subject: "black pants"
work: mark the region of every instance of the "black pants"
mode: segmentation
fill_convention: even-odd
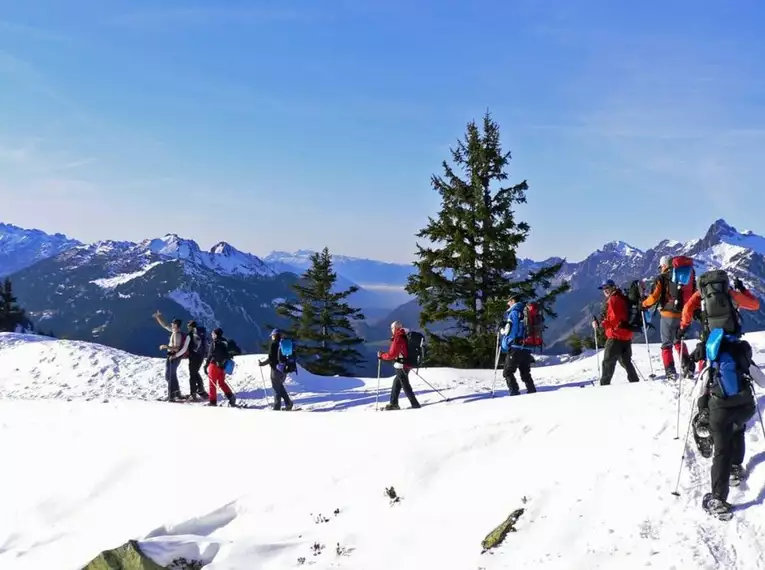
[[[286,374],[276,369],[271,369],[270,378],[273,390],[274,390],[274,403],[273,410],[281,410],[282,399],[284,401],[285,405],[290,406],[292,402],[284,385],[286,378]]]
[[[602,375],[600,381],[600,385],[610,385],[616,366],[617,362],[626,370],[629,382],[638,382],[639,380],[637,372],[632,361],[631,341],[618,340],[609,338],[605,342],[604,357],[602,367]]]
[[[722,400],[716,397],[710,400],[710,430],[714,444],[714,454],[711,472],[712,488],[713,495],[719,499],[727,501],[729,490],[729,481],[732,465],[739,465],[743,463],[745,452],[745,435],[746,423],[756,412],[755,403],[751,395],[742,397],[742,404],[731,407],[725,407],[729,400]]]
[[[165,378],[168,385],[168,395],[171,397],[175,397],[180,396],[180,391],[177,374],[177,371],[181,360],[177,358],[174,359],[166,358],[166,365]]]
[[[410,383],[409,378],[409,371],[402,369],[396,369],[396,372],[392,386],[390,397],[390,404],[397,407],[402,387],[410,403],[411,407],[416,408],[420,407]]]
[[[531,374],[531,364],[533,360],[530,350],[511,348],[506,355],[503,368],[503,374],[509,390],[511,394],[519,394],[519,386],[516,380],[515,375],[516,370],[519,371],[522,380],[526,386],[528,393],[535,393],[536,389]]]
[[[204,386],[202,377],[200,373],[200,370],[203,363],[203,358],[195,354],[191,354],[189,357],[189,372],[190,394],[205,394]]]

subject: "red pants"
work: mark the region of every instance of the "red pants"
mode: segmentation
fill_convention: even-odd
[[[674,368],[674,361],[672,353],[672,347],[667,346],[662,348],[661,352],[663,363],[666,368],[670,366]],[[688,350],[684,342],[680,341],[674,343],[674,348],[682,362],[686,362],[689,357]]]
[[[210,381],[209,384],[209,396],[210,402],[217,402],[217,392],[216,388],[219,386],[226,396],[230,398],[233,394],[230,388],[225,381],[225,372],[222,368],[218,367],[215,363],[211,362],[206,370]]]

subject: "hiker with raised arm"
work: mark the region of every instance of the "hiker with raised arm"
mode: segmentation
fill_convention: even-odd
[[[168,344],[159,346],[159,349],[166,352],[165,378],[168,386],[168,401],[175,401],[183,398],[179,386],[177,371],[182,358],[188,355],[190,338],[181,331],[182,321],[179,319],[175,319],[168,325],[162,317],[160,311],[156,311],[153,316],[159,325],[171,333]]]

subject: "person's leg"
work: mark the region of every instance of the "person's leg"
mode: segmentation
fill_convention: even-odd
[[[392,384],[389,403],[388,408],[399,408],[399,401],[400,393],[402,389],[402,385],[400,377],[397,370]]]
[[[714,446],[714,454],[711,472],[711,485],[714,498],[727,502],[729,491],[729,481],[733,456],[733,421],[731,409],[721,408],[712,404],[710,408],[710,429]]]
[[[510,395],[517,395],[520,391],[519,386],[515,377],[514,374],[518,367],[518,350],[516,349],[510,348],[506,354],[503,369],[503,373]]]
[[[273,369],[271,378],[273,387],[276,393],[274,409],[281,409],[281,401],[283,400],[287,410],[291,409],[293,405],[289,395],[284,385],[287,376],[284,373]]]
[[[170,378],[171,390],[177,397],[181,396],[177,374],[178,368],[180,364],[180,359],[172,359],[170,362]]]
[[[625,370],[627,372],[628,382],[633,383],[639,382],[639,376],[632,360],[632,346],[631,341],[616,341],[620,344],[619,359],[619,363]]]
[[[215,364],[211,362],[208,367],[207,371],[209,380],[209,400],[210,404],[217,404],[217,388],[218,380],[219,376],[217,371],[220,370]]]
[[[663,364],[665,369],[665,373],[668,379],[672,380],[677,379],[677,373],[672,352],[672,348],[676,340],[677,329],[674,327],[676,319],[662,316],[660,320],[661,350]]]
[[[396,374],[400,379],[400,383],[409,401],[412,408],[420,408],[420,405],[416,398],[409,379],[409,371],[402,369],[398,369]]]
[[[521,378],[525,385],[528,393],[536,393],[536,388],[531,373],[531,366],[533,359],[530,351],[523,350],[519,357],[518,367]]]
[[[600,381],[600,385],[603,386],[610,385],[615,369],[619,353],[619,347],[615,343],[613,339],[607,339],[605,344],[603,361],[602,366],[602,373]]]

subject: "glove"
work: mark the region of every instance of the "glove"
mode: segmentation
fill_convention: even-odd
[[[679,328],[676,334],[677,341],[678,340],[683,340],[683,338],[687,335],[688,331],[688,327],[683,327]]]
[[[262,367],[268,364],[268,360],[260,360],[259,362],[259,366]]]
[[[742,292],[746,291],[746,289],[743,283],[740,278],[736,277],[734,281],[734,289],[738,290],[738,291]]]
[[[595,319],[593,319],[592,322],[592,327],[593,329],[597,329],[599,325],[598,326],[598,321]]]

